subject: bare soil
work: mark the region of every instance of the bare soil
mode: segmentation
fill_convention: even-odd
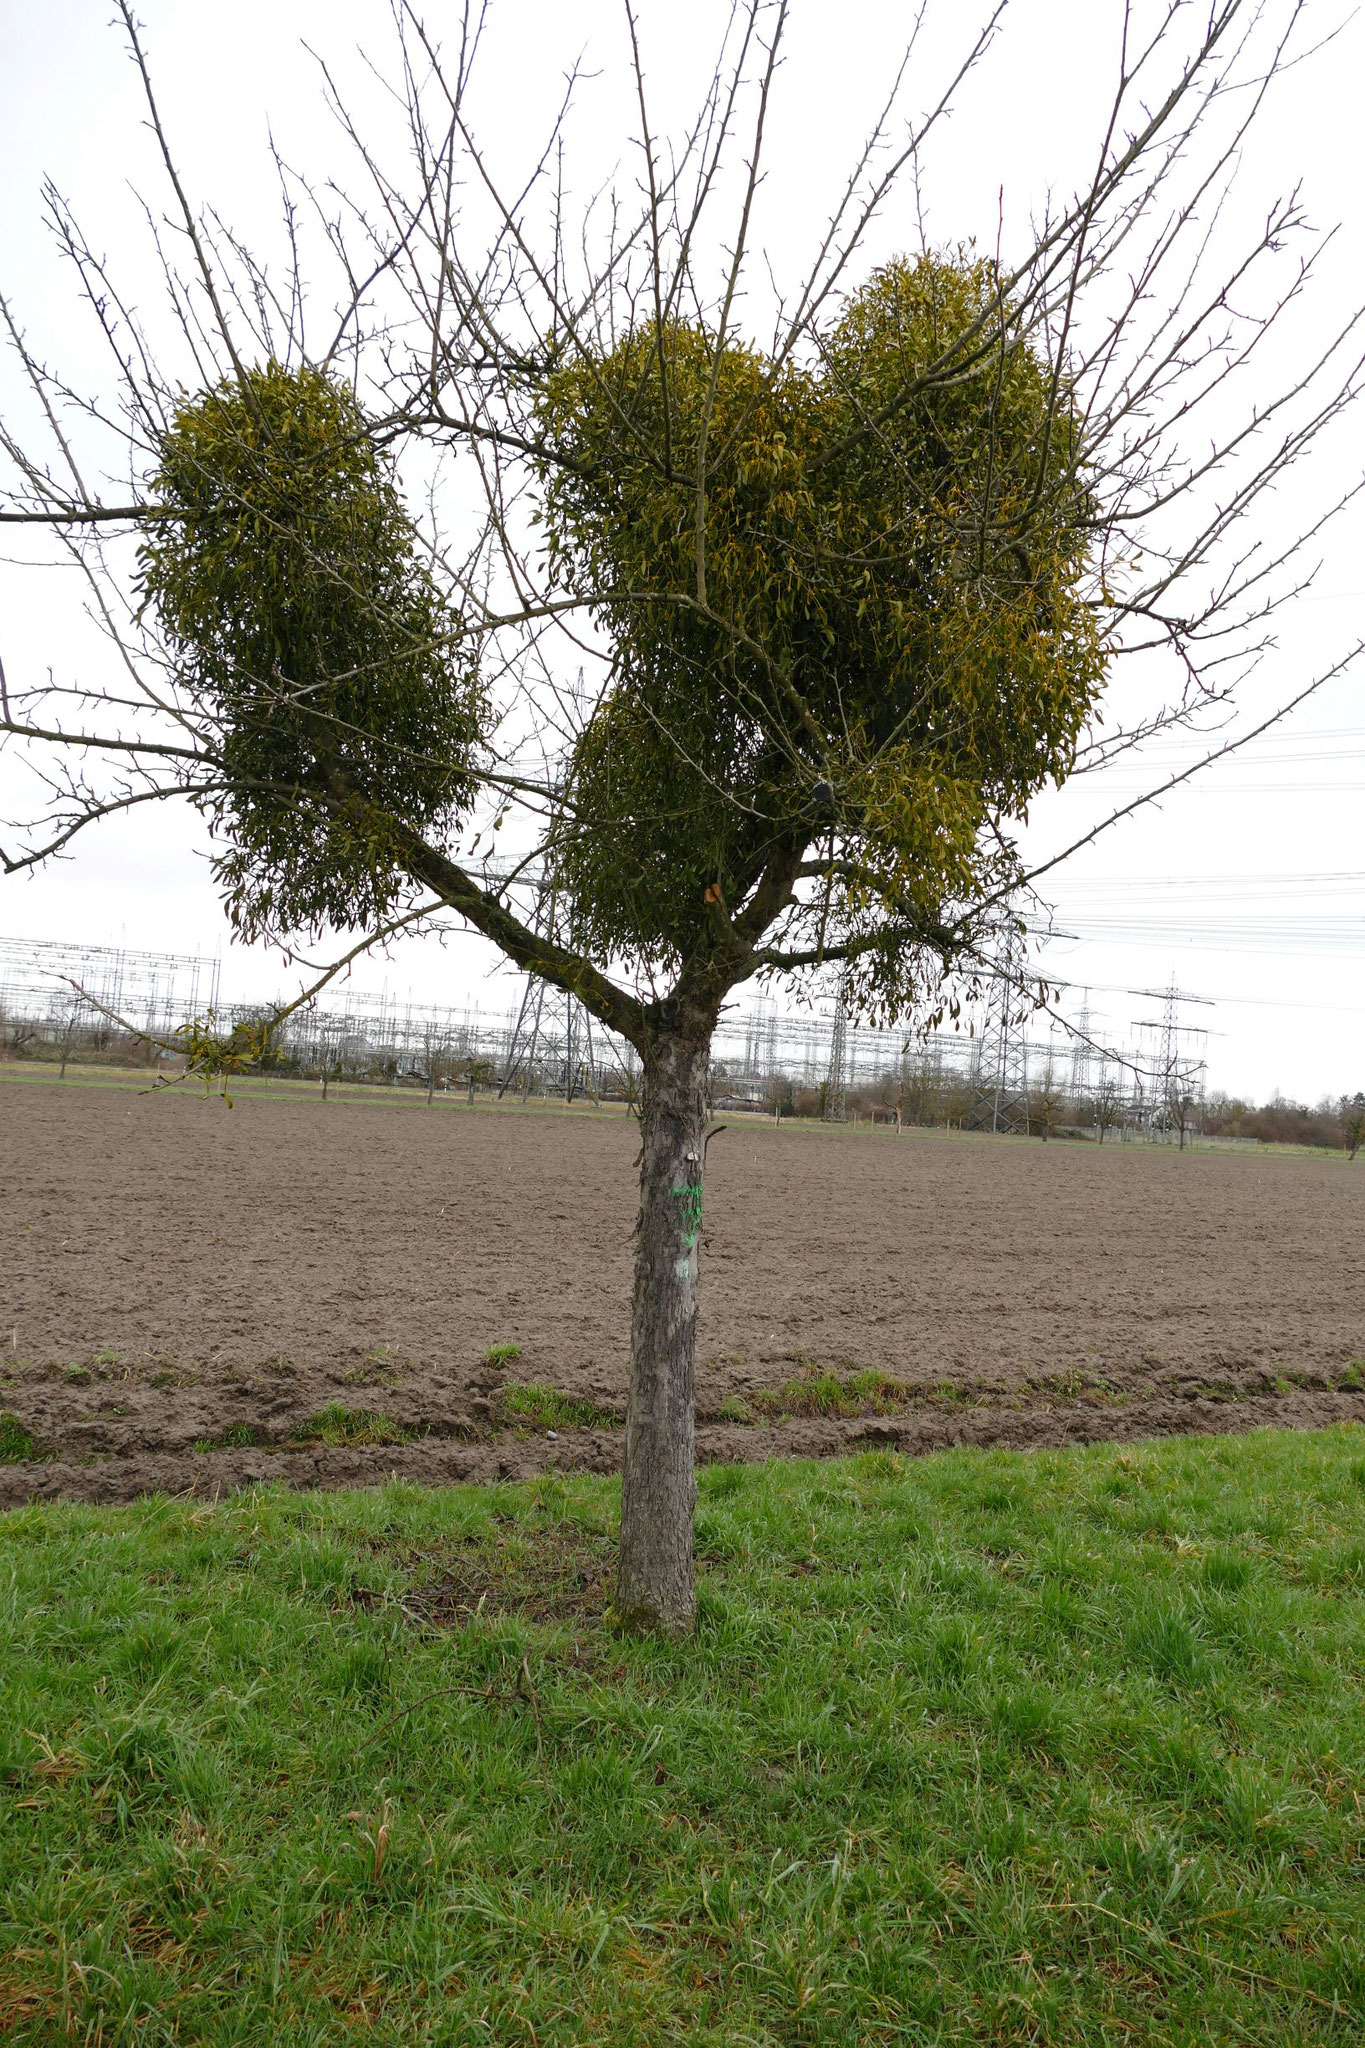
[[[303,1485],[511,1477],[546,1467],[614,1469],[625,1400],[636,1129],[622,1114],[541,1113],[374,1093],[365,1099],[240,1092],[233,1107],[189,1093],[0,1077],[0,1409],[31,1435],[33,1456],[0,1465],[0,1507],[43,1496],[115,1501],[149,1490],[212,1493],[268,1477]],[[710,1146],[698,1376],[703,1458],[831,1453],[876,1442],[911,1451],[958,1443],[1030,1445],[1365,1418],[1365,1164],[1274,1155],[1232,1157],[1152,1148],[750,1124],[739,1120]],[[552,1435],[536,1407],[503,1393],[508,1380],[552,1388],[576,1404]],[[488,1365],[489,1348],[516,1344],[519,1356]]]

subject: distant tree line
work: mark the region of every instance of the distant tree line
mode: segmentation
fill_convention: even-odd
[[[1151,1112],[1157,1125],[1174,1143],[1197,1137],[1344,1150],[1354,1159],[1365,1144],[1365,1092],[1323,1096],[1313,1107],[1276,1092],[1263,1106],[1219,1091],[1202,1098],[1171,1088]],[[924,1128],[960,1128],[971,1118],[972,1088],[967,1074],[929,1060],[845,1085],[845,1113],[849,1120]],[[1049,1068],[1032,1078],[1027,1101],[1030,1135],[1082,1137],[1101,1142],[1139,1124],[1132,1091],[1111,1071],[1081,1099],[1074,1099]],[[775,1118],[819,1119],[826,1111],[826,1089],[778,1071],[765,1078],[759,1102]],[[712,1070],[712,1095],[728,1107],[739,1107],[744,1097],[729,1093],[734,1083],[723,1065]]]
[[[1333,1150],[1346,1149],[1353,1159],[1365,1141],[1365,1093],[1322,1097],[1314,1106],[1285,1097],[1277,1090],[1267,1103],[1259,1106],[1220,1091],[1210,1095],[1202,1106],[1200,1128],[1205,1135],[1311,1146]]]

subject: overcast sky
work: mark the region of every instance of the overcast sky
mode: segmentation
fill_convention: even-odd
[[[1365,1086],[1365,670],[1354,669],[1274,733],[1106,835],[1054,880],[1052,894],[1066,939],[1049,953],[1053,972],[1089,989],[1101,1028],[1131,1041],[1133,1021],[1158,1014],[1139,993],[1169,981],[1209,1002],[1185,1013],[1206,1029],[1211,1082],[1264,1097],[1277,1087],[1306,1097]],[[135,190],[164,205],[133,71],[106,0],[58,0],[45,8],[0,0],[0,177],[6,197],[0,279],[38,352],[93,380],[102,374],[93,342],[77,318],[73,278],[55,259],[41,226],[43,178],[53,178],[154,325],[158,291]],[[384,71],[393,43],[380,0],[240,0],[230,9],[145,0],[140,10],[159,96],[192,196],[252,235],[273,233],[274,193],[267,143],[320,180],[345,173],[346,156],[323,102],[316,58],[334,67],[380,130],[388,116],[364,60]],[[1047,198],[1085,174],[1120,13],[1116,0],[1015,0],[994,50],[961,100],[924,195],[933,242],[1008,239]],[[70,859],[35,876],[0,881],[0,934],[227,952],[227,930],[206,870],[206,839],[192,818],[139,816],[95,830]],[[765,194],[764,241],[778,271],[803,248],[882,88],[912,9],[873,0],[798,3]],[[1322,331],[1347,311],[1365,273],[1359,165],[1359,83],[1365,72],[1365,21],[1349,22],[1331,50],[1288,77],[1240,172],[1252,210],[1300,179],[1311,220],[1337,232],[1314,303]],[[539,136],[574,55],[612,76],[620,65],[622,12],[617,0],[496,0],[478,103],[480,126],[513,160]],[[1360,634],[1365,617],[1365,511],[1351,510],[1324,541],[1315,588],[1279,620],[1278,644],[1245,694],[1244,725],[1290,696]],[[23,562],[0,569],[0,649],[12,688],[52,669],[71,676],[95,658],[71,581]],[[686,106],[704,33],[723,17],[714,0],[639,0],[646,55],[661,125]],[[1197,751],[1187,738],[1039,804],[1026,832],[1031,854],[1050,851]],[[495,964],[481,940],[457,939],[442,947],[411,943],[357,971],[361,983],[463,1002]],[[1316,472],[1281,494],[1285,528],[1365,465],[1365,413],[1336,434]],[[621,146],[620,104],[588,84],[582,138],[584,187]],[[971,10],[939,0],[924,75],[949,60]],[[286,979],[271,960],[240,957],[224,971],[230,992],[269,994]],[[919,239],[906,212],[887,221],[883,249]],[[482,993],[489,1006],[513,1000],[512,976]],[[1309,11],[1324,28],[1348,12],[1321,0]],[[15,808],[14,770],[0,776],[0,809]],[[456,9],[436,5],[426,20],[453,33]],[[3,371],[0,400],[14,408],[15,381]]]

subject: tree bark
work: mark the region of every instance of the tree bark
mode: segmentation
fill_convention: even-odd
[[[695,1503],[695,1334],[706,1116],[706,1088],[711,1030],[659,1034],[644,1050],[641,1101],[640,1207],[636,1247],[629,1398],[626,1423],[617,1612],[628,1625],[682,1633],[694,1626],[693,1518]]]

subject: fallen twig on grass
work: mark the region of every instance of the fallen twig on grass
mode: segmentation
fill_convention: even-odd
[[[378,1727],[360,1746],[360,1751],[367,1749],[382,1735],[412,1712],[438,1698],[457,1695],[464,1695],[483,1700],[487,1705],[492,1703],[492,1688],[482,1689],[460,1685],[442,1687],[423,1695],[401,1708]]]

